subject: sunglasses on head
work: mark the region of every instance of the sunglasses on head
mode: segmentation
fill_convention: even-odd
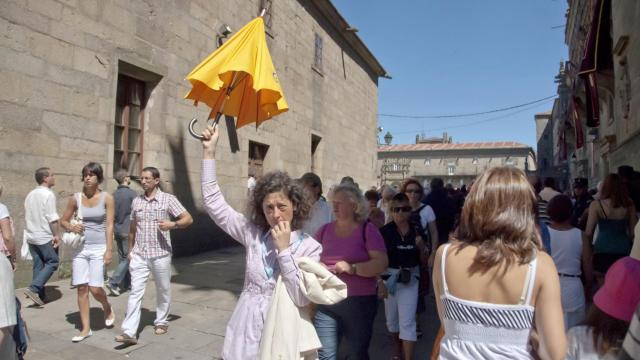
[[[397,213],[404,212],[409,212],[413,209],[409,206],[404,206],[400,207],[392,207],[391,211]]]

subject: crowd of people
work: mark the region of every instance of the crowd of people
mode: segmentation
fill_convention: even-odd
[[[640,296],[640,250],[637,205],[636,172],[623,166],[618,173],[607,175],[594,194],[589,192],[586,179],[575,179],[572,196],[564,195],[549,178],[540,186],[514,167],[495,167],[483,173],[468,187],[454,188],[438,178],[431,179],[428,192],[417,179],[407,179],[397,188],[385,186],[363,192],[348,175],[324,196],[321,177],[309,172],[296,179],[278,170],[251,181],[247,213],[237,212],[226,202],[216,176],[217,127],[203,131],[202,192],[204,209],[219,227],[246,248],[245,284],[227,327],[222,356],[226,360],[261,358],[368,359],[374,322],[381,299],[391,344],[391,360],[436,357],[443,359],[547,358],[552,359],[611,359],[638,354],[638,319]],[[81,236],[81,242],[72,245],[72,286],[76,287],[80,330],[70,341],[81,342],[92,335],[89,313],[90,294],[102,306],[105,328],[114,327],[117,318],[108,298],[129,291],[126,313],[115,341],[130,345],[137,343],[142,299],[150,274],[155,282],[157,303],[154,335],[167,334],[171,300],[171,230],[189,227],[194,220],[176,197],[160,190],[160,172],[151,166],[142,169],[140,180],[144,193],[139,195],[129,188],[130,177],[124,169],[113,174],[119,188],[111,195],[100,188],[105,178],[101,164],[90,162],[81,169],[82,189],[69,197],[63,216],[58,216],[54,192],[55,176],[49,167],[35,171],[36,188],[25,198],[25,225],[23,254],[33,258],[33,281],[23,292],[37,307],[47,304],[45,285],[59,265],[58,249],[68,234]],[[17,359],[24,344],[19,335],[20,313],[12,282],[17,252],[14,230],[7,206],[0,203],[0,269],[2,276],[0,358]],[[433,295],[441,329],[431,354],[416,354],[416,343],[422,334],[417,317],[426,310],[428,294]],[[116,244],[119,264],[108,278],[104,267],[111,263]],[[266,338],[277,345],[263,343]]]

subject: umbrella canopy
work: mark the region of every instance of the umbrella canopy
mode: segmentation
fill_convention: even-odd
[[[195,106],[200,102],[204,102],[212,109],[210,118],[217,113],[237,117],[236,128],[255,122],[257,127],[263,122],[289,109],[284,97],[266,42],[263,18],[258,17],[247,24],[191,71],[186,78],[192,85],[192,89],[184,98],[194,100]]]

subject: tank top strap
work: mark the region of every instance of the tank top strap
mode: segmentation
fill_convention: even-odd
[[[105,203],[106,195],[107,193],[105,191],[101,191],[100,196],[99,203],[98,205],[102,207],[105,207]]]
[[[532,295],[535,282],[536,273],[537,265],[537,250],[535,255],[534,253],[534,257],[528,265],[527,275],[526,273],[525,281],[519,303],[521,305],[530,305]]]
[[[445,295],[449,295],[445,272],[445,265],[447,254],[448,248],[452,244],[448,243],[444,245],[441,261],[441,271],[442,281],[444,293]]]

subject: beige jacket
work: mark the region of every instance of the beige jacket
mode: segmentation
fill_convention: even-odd
[[[297,307],[290,298],[280,276],[279,275],[262,333],[259,354],[259,360],[303,360],[317,359],[317,350],[322,346],[310,318],[310,307]],[[300,287],[310,301],[319,304],[334,304],[347,298],[347,288],[345,283],[319,263],[304,256],[296,261],[301,274]]]

